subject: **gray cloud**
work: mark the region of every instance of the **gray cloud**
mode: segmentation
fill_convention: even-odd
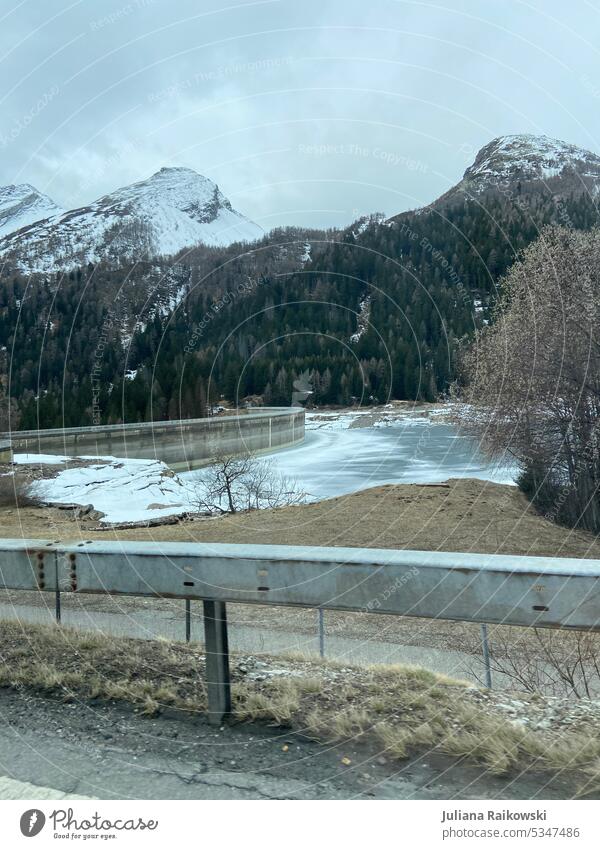
[[[44,4],[29,1],[12,9],[1,3],[0,102],[0,183],[31,182],[66,207],[82,204],[127,182],[144,178],[165,164],[187,165],[216,180],[237,208],[267,227],[283,224],[342,225],[365,213],[379,211],[390,214],[428,202],[458,180],[477,149],[496,135],[518,132],[546,133],[597,151],[600,147],[600,61],[594,37],[600,23],[600,12],[585,0],[567,5],[550,0],[482,4],[481,0],[450,0],[446,3],[337,0],[287,0],[223,5],[191,0],[51,0]]]

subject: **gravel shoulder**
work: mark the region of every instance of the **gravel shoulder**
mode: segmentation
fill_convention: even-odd
[[[401,764],[387,759],[378,749],[361,743],[322,745],[296,733],[262,725],[227,726],[217,731],[199,720],[143,717],[126,705],[76,702],[69,704],[28,693],[0,688],[0,799],[15,798],[15,788],[27,787],[27,798],[174,799],[572,799],[577,789],[570,775],[549,777],[545,772],[498,778],[476,766],[469,766],[456,759],[435,755],[413,758]]]

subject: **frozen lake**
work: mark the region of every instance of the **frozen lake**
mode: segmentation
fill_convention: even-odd
[[[307,414],[307,430],[305,444],[271,455],[270,460],[281,473],[296,479],[300,488],[317,500],[379,485],[397,483],[439,483],[451,478],[476,478],[506,484],[514,483],[514,471],[490,463],[481,455],[475,442],[459,432],[455,426],[418,416],[391,418],[374,426],[355,427],[364,413],[329,416]]]
[[[477,478],[505,484],[513,484],[514,471],[486,462],[473,441],[459,432],[454,425],[442,422],[439,418],[389,412],[352,411],[354,412],[307,414],[306,441],[301,445],[268,456],[268,460],[277,472],[295,481],[296,488],[312,500],[328,498],[379,485],[399,483],[439,483],[452,478]],[[48,503],[90,504],[103,515],[102,522],[139,522],[199,510],[198,492],[208,471],[204,469],[175,475],[161,461],[104,457],[85,466],[68,467],[68,459],[24,454],[15,456],[15,463],[57,463],[65,466],[54,478],[32,482],[29,493]]]

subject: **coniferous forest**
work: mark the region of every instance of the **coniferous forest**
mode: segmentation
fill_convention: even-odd
[[[205,415],[207,406],[223,398],[234,404],[252,396],[264,404],[291,404],[295,380],[307,375],[314,390],[309,402],[316,405],[380,404],[392,398],[431,401],[445,394],[456,375],[457,351],[483,322],[493,321],[493,308],[504,273],[546,224],[566,219],[576,228],[586,229],[598,223],[595,207],[587,194],[563,198],[558,205],[552,194],[537,193],[517,199],[491,193],[480,201],[468,199],[399,216],[388,223],[373,215],[342,231],[275,230],[260,243],[223,249],[197,248],[167,260],[144,260],[126,267],[104,264],[26,278],[5,264],[0,281],[0,339],[4,347],[4,390],[11,400],[11,425],[20,429],[185,418]]]

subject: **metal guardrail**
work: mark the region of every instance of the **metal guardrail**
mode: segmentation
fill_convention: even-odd
[[[56,592],[58,618],[61,592],[144,596],[203,600],[204,614],[209,720],[219,724],[230,709],[230,687],[226,611],[226,602],[302,607],[512,625],[600,631],[600,560],[346,548],[150,542],[97,542],[67,543],[32,540],[0,540],[0,588]]]

